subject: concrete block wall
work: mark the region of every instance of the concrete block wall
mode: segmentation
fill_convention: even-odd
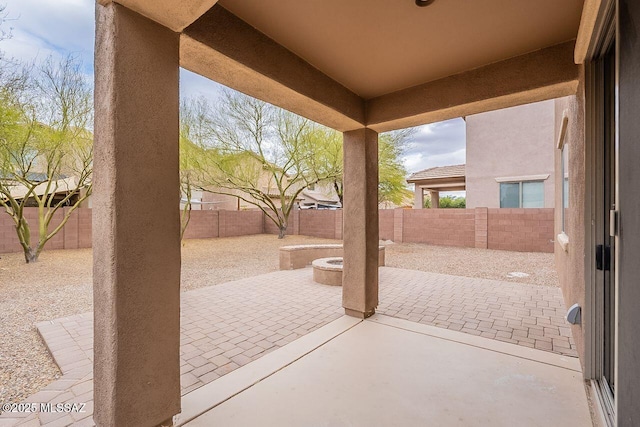
[[[259,210],[233,211],[220,210],[218,219],[219,237],[227,237],[247,235],[260,234],[264,232],[263,212]]]
[[[413,210],[409,209],[379,210],[379,225],[380,239],[398,242],[425,243],[436,245],[484,248],[514,251],[553,252],[554,209],[498,209],[477,208],[473,209],[429,209]],[[259,210],[236,211],[214,210],[192,211],[189,225],[185,233],[185,238],[210,238],[260,234],[278,234],[278,228]],[[291,212],[287,235],[303,235],[333,239],[342,239],[343,223],[341,210],[303,210]],[[71,249],[91,247],[91,209],[81,208],[73,212],[65,227],[47,243],[46,249]],[[14,224],[9,216],[0,211],[0,253],[18,252],[22,250],[17,239]],[[27,208],[26,217],[30,224],[37,230],[37,208]],[[55,215],[50,229],[59,224],[63,214],[62,210]]]
[[[389,209],[379,210],[379,236],[380,240],[390,240],[395,241],[394,234],[394,217],[396,210]]]
[[[476,208],[474,211],[475,216],[474,220],[475,230],[475,248],[488,249],[488,208]]]
[[[47,249],[74,249],[91,246],[91,231],[90,210],[88,210],[89,216],[88,227],[86,215],[81,215],[76,209],[71,215],[65,227],[45,244]],[[22,248],[18,240],[14,223],[10,216],[3,212],[0,212],[0,253],[21,252]],[[25,218],[30,226],[32,235],[32,241],[36,244],[38,237],[38,219],[37,208],[25,208]],[[48,230],[52,231],[59,225],[69,208],[62,208],[54,214]],[[85,236],[88,234],[89,246],[81,246],[87,244]]]
[[[14,223],[9,216],[2,211],[0,211],[0,253],[15,252],[21,251],[21,247],[17,238]],[[35,224],[28,212],[25,212],[25,217],[29,224]]]
[[[471,247],[475,247],[475,237],[474,210],[470,209],[417,209],[415,210],[403,210],[403,242],[418,243],[426,243],[436,245]]]
[[[185,238],[210,238],[260,234],[264,233],[263,215],[261,211],[225,211],[200,210],[191,212],[191,218],[185,234]],[[64,228],[47,243],[45,248],[50,250],[65,249],[90,248],[92,244],[92,213],[90,208],[79,208],[72,213]],[[0,253],[22,252],[22,249],[17,238],[14,224],[10,216],[0,211]],[[25,208],[25,217],[32,228],[33,237],[36,238],[38,225],[37,208]],[[48,230],[52,230],[58,225],[69,208],[64,208],[56,212]]]
[[[80,218],[76,209],[71,214],[65,226],[53,239],[61,237],[62,248],[79,248],[79,239],[80,235],[79,224]],[[57,217],[58,221],[55,222],[59,225],[59,221],[64,213],[59,211]],[[53,223],[49,230],[53,230],[55,226],[54,227]],[[62,209],[64,212],[65,208]]]
[[[305,210],[300,212],[300,223],[299,232],[304,235],[323,238],[332,239],[336,239],[336,228],[335,224],[336,220],[336,210]]]
[[[49,249],[77,249],[78,247],[76,212],[74,211],[68,221],[73,221],[73,224],[67,231],[66,226],[58,233],[49,240],[45,246]],[[63,208],[55,212],[49,226],[49,231],[54,230],[62,221],[65,208]],[[29,223],[36,227],[33,229],[37,233],[38,226],[37,215],[34,215],[32,222]],[[64,247],[66,242],[70,246]],[[65,237],[69,235],[69,240]]]
[[[265,215],[263,215],[263,229],[265,234],[275,234],[277,235],[279,231],[277,227],[273,222],[271,219],[270,219]],[[288,229],[292,226],[291,222],[292,218],[290,217]]]
[[[335,233],[335,239],[342,239],[343,237],[343,211],[341,210],[336,210],[335,213],[335,221],[334,225]]]
[[[91,209],[79,209],[76,211],[79,218],[78,226],[79,230],[78,247],[81,248],[90,248],[92,245],[92,214]]]
[[[184,238],[188,239],[197,238],[214,238],[219,237],[219,211],[207,210],[196,210],[191,212],[190,220],[184,235]]]
[[[546,208],[529,208],[527,209],[488,209],[488,249],[535,252],[553,252],[554,244],[554,210]]]
[[[300,211],[292,211],[289,217],[287,230],[287,234],[293,235],[302,234],[298,231],[299,229],[300,219]],[[279,234],[279,229],[272,220],[263,214],[263,234],[272,234],[276,235]]]

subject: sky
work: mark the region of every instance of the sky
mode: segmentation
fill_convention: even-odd
[[[95,0],[0,0],[0,4],[6,5],[6,20],[3,26],[4,31],[11,29],[11,37],[0,42],[0,49],[8,57],[31,62],[42,61],[49,56],[60,57],[72,54],[83,60],[83,68],[88,77],[93,79],[94,21]],[[460,118],[419,127],[409,143],[403,158],[406,169],[410,173],[432,167],[465,163],[465,122]],[[181,70],[181,96],[188,97],[203,95],[209,98],[217,97],[222,86],[189,71]]]

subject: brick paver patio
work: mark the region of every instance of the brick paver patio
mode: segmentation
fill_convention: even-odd
[[[181,294],[181,383],[183,395],[228,373],[342,316],[341,288],[315,284],[310,269],[289,271],[280,271],[187,292]],[[380,300],[379,313],[570,356],[577,355],[569,329],[563,317],[565,309],[559,288],[525,285],[383,267],[380,271]],[[85,402],[84,412],[21,414],[0,414],[0,426],[13,425],[40,426],[93,425],[91,415],[93,411],[92,397],[93,322],[91,312],[38,324],[38,329],[62,372],[62,377],[29,398],[27,402],[44,403]]]
[[[385,268],[380,270],[380,303],[377,312],[391,316],[450,329],[569,356],[578,357],[568,323],[564,318],[566,311],[560,289],[555,287],[527,285],[483,279],[438,274],[391,268]]]

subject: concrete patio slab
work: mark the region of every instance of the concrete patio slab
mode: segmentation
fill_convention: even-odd
[[[311,268],[276,272],[181,293],[181,386],[183,397],[247,365],[341,317],[344,312],[341,306],[341,288],[313,283]],[[573,366],[577,366],[575,351],[568,327],[563,319],[564,303],[559,288],[544,287],[383,267],[380,271],[380,305],[377,312],[393,317],[381,317],[387,322],[409,320],[404,327],[438,326],[432,330],[442,332],[461,331],[472,346],[476,339],[489,338],[497,346],[504,343],[518,344],[517,350],[523,358],[535,348],[545,349],[550,358],[558,360],[552,352],[558,353]],[[0,425],[32,425],[63,424],[68,415],[75,425],[92,425],[93,383],[93,313],[78,315],[40,323],[36,326],[64,376],[25,400],[36,403],[87,403],[84,412],[68,414],[60,413],[0,413]],[[187,414],[201,413],[201,406],[187,406]]]
[[[182,400],[182,412],[173,420],[176,426],[182,425],[201,415],[211,408],[220,404],[273,374],[288,365],[305,356],[339,335],[357,325],[362,320],[351,317],[344,316],[309,334],[304,336],[276,351],[270,353],[243,367],[232,372],[227,375],[184,396]]]
[[[552,364],[519,356],[505,353],[504,348],[518,349],[516,345],[505,344],[500,351],[495,351],[491,340],[479,338],[474,346],[466,343],[464,334],[451,331],[433,333],[435,328],[397,319],[389,322],[377,314],[378,320],[365,320],[244,391],[235,395],[186,425],[190,427],[218,425],[233,426],[259,425],[264,426],[411,425],[482,426],[589,426],[591,421],[581,373],[561,366],[567,361],[559,360]],[[547,353],[539,355],[541,360],[564,357]],[[532,354],[542,352],[530,349]]]

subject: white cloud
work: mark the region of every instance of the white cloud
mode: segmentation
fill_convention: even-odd
[[[7,20],[4,25],[5,30],[11,28],[12,37],[0,42],[0,48],[8,58],[13,58],[28,62],[38,62],[50,56],[61,57],[72,53],[82,59],[86,73],[93,79],[93,65],[95,30],[95,0],[5,0]],[[186,70],[181,70],[181,96],[196,96],[201,95],[215,99],[219,94],[221,85]]]
[[[5,0],[7,20],[4,24],[5,29],[11,28],[13,37],[0,43],[0,48],[5,52],[6,56],[31,62],[43,59],[50,55],[61,56],[71,53],[81,57],[89,73],[92,69],[94,44],[94,0]]]
[[[436,166],[443,166],[466,163],[466,129],[464,119],[453,119],[437,123],[421,126],[411,140],[408,149],[405,151],[403,159],[405,166],[410,173]]]

